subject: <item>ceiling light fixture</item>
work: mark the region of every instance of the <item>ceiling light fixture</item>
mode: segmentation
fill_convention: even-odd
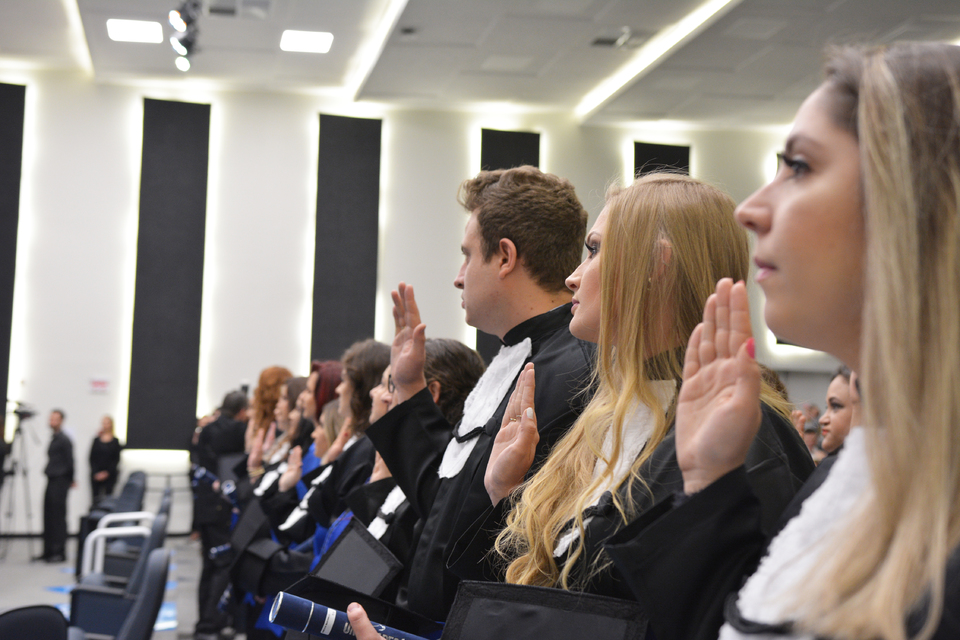
[[[199,0],[185,0],[178,9],[171,10],[168,15],[168,20],[171,26],[179,33],[184,33],[188,30],[189,26],[195,22],[200,15],[201,5]]]
[[[189,70],[191,66],[189,58],[196,48],[197,37],[199,30],[196,23],[201,13],[202,8],[200,0],[184,0],[178,9],[171,10],[168,15],[168,21],[176,32],[169,40],[173,49],[179,56],[174,62],[180,71],[185,72]]]
[[[196,42],[197,31],[195,27],[191,27],[184,33],[171,36],[170,41],[172,47],[177,54],[184,57],[189,57],[193,52]]]
[[[709,0],[676,23],[661,30],[636,51],[631,60],[585,95],[573,111],[580,122],[584,122],[636,81],[659,64],[671,53],[697,35],[743,0]]]
[[[387,8],[383,11],[381,19],[372,35],[363,42],[359,48],[359,53],[355,58],[355,62],[348,74],[346,86],[350,100],[356,101],[370,76],[387,42],[409,0],[388,0]]]
[[[320,53],[327,53],[331,48],[334,37],[332,33],[326,32],[320,32],[289,30],[285,30],[282,35],[280,42],[280,49],[289,52]]]
[[[146,43],[161,43],[163,39],[163,32],[161,24],[155,21],[129,20],[123,19],[108,19],[106,23],[108,35],[112,41],[123,42]]]

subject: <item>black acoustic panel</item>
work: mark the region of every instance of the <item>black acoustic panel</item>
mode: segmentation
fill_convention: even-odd
[[[164,449],[187,448],[196,422],[196,414],[206,212],[210,105],[145,99],[136,280],[127,444],[130,448]]]
[[[320,114],[320,120],[315,263],[311,359],[338,359],[346,348],[356,341],[372,337],[374,333],[377,275],[381,138],[382,121],[375,119],[365,119]]]
[[[690,146],[683,146],[635,142],[635,152],[634,169],[637,176],[656,171],[664,170],[679,171],[685,174],[689,174],[689,163]]]
[[[489,129],[481,129],[481,167],[486,170],[508,169],[523,165],[539,166],[540,134],[531,132],[505,131]],[[477,350],[488,365],[500,349],[501,343],[498,337],[477,330]]]
[[[0,386],[5,394],[8,383],[11,332],[19,214],[19,207],[26,87],[21,85],[0,84]],[[23,398],[12,398],[19,401]]]

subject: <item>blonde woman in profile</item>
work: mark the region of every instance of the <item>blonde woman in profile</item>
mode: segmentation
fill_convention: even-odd
[[[575,292],[571,332],[579,338],[599,343],[595,394],[572,430],[559,442],[541,469],[521,486],[529,465],[515,459],[517,452],[531,450],[536,408],[527,413],[521,396],[524,387],[534,385],[534,371],[527,371],[514,398],[518,410],[507,415],[535,414],[503,425],[485,474],[494,512],[512,507],[495,545],[506,566],[506,582],[579,590],[630,598],[630,591],[612,570],[601,544],[656,501],[681,487],[672,434],[675,397],[681,382],[686,341],[700,319],[702,306],[720,277],[746,278],[749,264],[748,238],[733,218],[733,199],[703,182],[675,174],[652,174],[641,178],[629,187],[609,192],[606,205],[587,237],[588,256],[566,283]],[[764,493],[764,510],[771,524],[814,467],[801,440],[789,422],[789,407],[776,392],[764,384],[762,430],[751,449],[752,485]]]
[[[960,47],[931,43],[903,43],[876,48],[845,48],[831,52],[824,82],[800,106],[775,179],[740,205],[737,219],[756,234],[757,278],[766,295],[764,313],[768,326],[785,341],[829,352],[860,374],[862,426],[852,428],[827,475],[822,464],[786,511],[774,538],[760,536],[752,493],[744,481],[742,462],[760,418],[755,409],[759,376],[754,355],[744,287],[723,280],[704,310],[704,321],[691,338],[677,413],[677,448],[687,496],[649,522],[639,522],[607,549],[639,598],[648,602],[657,640],[773,638],[867,640],[952,640],[960,637],[960,313]],[[824,239],[817,261],[809,261],[809,241]]]
[[[676,390],[680,386],[686,343],[718,278],[746,278],[750,266],[746,233],[735,223],[733,200],[717,188],[683,175],[660,173],[641,177],[630,187],[608,191],[606,205],[586,238],[588,256],[566,282],[574,294],[570,329],[574,336],[599,344],[594,397],[572,428],[557,444],[540,470],[525,482],[537,440],[534,394],[536,372],[529,364],[521,374],[490,457],[484,480],[492,506],[478,522],[461,524],[464,532],[450,555],[450,568],[462,578],[494,580],[580,591],[622,598],[633,598],[603,550],[603,542],[661,498],[683,489],[673,439]],[[763,511],[771,524],[815,466],[789,419],[790,408],[774,390],[765,387],[756,407],[764,419],[749,456],[752,485],[764,495]],[[362,608],[352,605],[348,612],[360,639],[376,637],[364,623]],[[495,537],[499,558],[489,559],[485,554],[490,536]]]

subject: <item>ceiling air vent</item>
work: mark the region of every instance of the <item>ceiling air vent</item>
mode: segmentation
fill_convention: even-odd
[[[250,18],[257,19],[266,19],[270,14],[274,0],[206,0],[207,15],[222,17]]]
[[[651,34],[646,32],[641,32],[635,31],[629,27],[625,26],[621,28],[619,33],[607,33],[597,37],[591,43],[592,47],[619,49],[633,49],[639,47],[650,38]]]

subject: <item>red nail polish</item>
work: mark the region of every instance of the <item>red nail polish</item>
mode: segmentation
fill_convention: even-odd
[[[752,337],[747,340],[746,347],[747,351],[751,358],[755,360],[755,341],[753,337]]]

